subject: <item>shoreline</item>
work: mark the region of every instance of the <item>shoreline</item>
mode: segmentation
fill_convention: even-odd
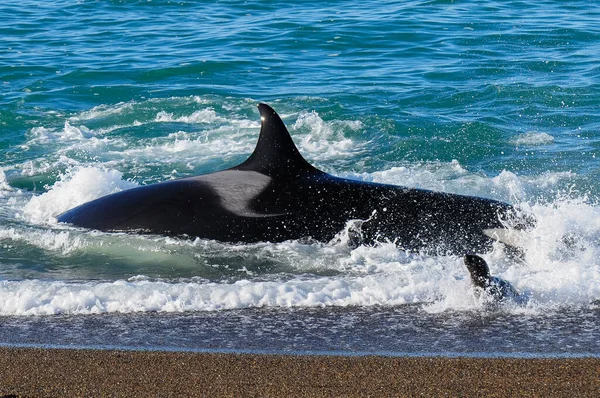
[[[16,348],[0,347],[0,394],[18,396],[96,396],[100,395],[139,396],[302,396],[310,397],[331,396],[483,396],[600,396],[600,357],[571,358],[486,358],[464,357],[415,357],[251,354],[245,353],[210,353],[162,351],[108,350],[61,348]]]
[[[505,352],[500,351],[494,352],[434,352],[410,352],[380,351],[376,352],[368,351],[358,351],[282,350],[227,348],[191,348],[172,346],[132,346],[110,345],[73,345],[51,344],[33,344],[22,343],[6,344],[0,343],[0,350],[7,349],[17,349],[83,351],[108,351],[131,352],[155,352],[209,355],[245,355],[268,356],[299,357],[330,357],[351,358],[360,357],[403,358],[411,358],[466,359],[533,359],[537,360],[552,359],[600,359],[600,353],[587,352],[579,353]]]

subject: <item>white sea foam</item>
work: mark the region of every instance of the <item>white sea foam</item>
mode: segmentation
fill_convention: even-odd
[[[32,159],[23,164],[13,166],[13,171],[30,176],[54,172],[65,168],[82,167],[120,168],[130,170],[133,174],[144,173],[148,164],[162,165],[185,164],[189,168],[201,167],[205,163],[218,157],[226,159],[231,156],[250,154],[256,142],[260,121],[258,117],[252,119],[242,118],[235,115],[220,115],[211,106],[189,111],[189,113],[155,109],[180,105],[190,108],[208,102],[197,97],[145,101],[140,103],[135,102],[100,106],[88,111],[66,118],[62,128],[38,126],[31,129],[26,135],[27,141],[19,147],[24,151],[43,148],[45,155],[38,159]],[[141,139],[129,136],[128,130],[142,125],[150,126],[157,123],[189,123],[191,128],[175,133],[170,132],[164,136]],[[122,130],[124,134],[111,134],[116,130]],[[93,128],[87,127],[84,123],[97,126]]]
[[[224,122],[227,120],[222,117],[217,116],[216,112],[211,108],[207,108],[205,109],[193,112],[190,116],[181,116],[175,117],[173,113],[169,113],[164,111],[160,111],[156,116],[155,121],[160,122],[172,122],[195,123],[215,123]]]
[[[39,145],[55,145],[58,143],[73,143],[96,138],[96,137],[105,133],[105,131],[94,131],[83,125],[73,125],[67,120],[66,120],[62,129],[47,128],[42,126],[32,128],[27,134],[28,141],[22,145],[22,149],[27,149],[32,146]]]
[[[513,138],[511,142],[516,145],[525,145],[529,146],[550,144],[554,142],[554,137],[548,133],[540,132],[528,132],[519,135]]]
[[[348,138],[343,135],[344,130],[357,131],[364,127],[361,121],[325,121],[315,111],[311,112],[301,112],[291,129],[295,138],[300,135],[298,143],[300,152],[313,159],[324,160],[346,156],[360,152],[361,148],[359,144]]]
[[[135,159],[137,163],[159,163],[163,165],[177,163],[191,163],[199,165],[215,158],[216,153],[222,158],[250,153],[254,147],[255,142],[248,140],[246,136],[229,128],[222,127],[212,131],[206,131],[203,135],[193,134],[183,131],[172,133],[165,137],[153,139],[144,146],[133,147],[110,152],[110,157],[114,158],[123,157],[129,159]]]
[[[57,215],[79,205],[108,194],[117,192],[137,186],[136,184],[122,180],[122,173],[115,170],[103,170],[95,168],[79,168],[62,177],[48,192],[32,197],[23,209],[23,216],[32,223],[54,223]]]
[[[3,169],[1,167],[0,170],[0,195],[2,195],[2,191],[11,191],[13,190],[8,183],[6,177],[6,175]]]
[[[138,277],[128,281],[76,283],[33,280],[0,282],[0,315],[39,315],[63,313],[80,314],[115,312],[123,313],[157,311],[173,312],[186,311],[209,311],[256,307],[310,307],[364,305],[393,305],[406,304],[406,296],[420,301],[424,298],[415,296],[415,288],[406,285],[399,274],[382,274],[360,277],[338,278],[325,277],[311,278],[300,278],[284,282],[242,280],[231,284],[186,282],[172,283],[148,280]]]
[[[63,255],[67,255],[86,246],[86,242],[83,237],[74,235],[68,231],[62,231],[22,229],[10,228],[0,228],[0,240],[24,243],[43,249],[57,252]]]
[[[112,116],[122,114],[126,112],[131,112],[136,104],[136,102],[122,102],[117,104],[105,105],[100,105],[92,108],[92,109],[84,111],[69,118],[74,121],[81,121],[97,119],[103,118],[108,116]]]
[[[545,193],[557,190],[565,182],[572,181],[577,175],[571,172],[548,172],[537,175],[525,176],[519,176],[512,172],[506,170],[495,176],[491,177],[481,174],[469,172],[457,160],[450,162],[434,162],[414,163],[371,173],[349,173],[342,176],[368,181],[425,189],[492,198],[512,202],[536,200]]]

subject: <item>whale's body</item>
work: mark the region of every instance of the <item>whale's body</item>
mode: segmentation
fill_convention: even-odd
[[[355,235],[365,243],[388,240],[407,250],[421,250],[461,254],[467,251],[478,252],[489,250],[493,242],[489,231],[505,228],[507,220],[516,220],[515,211],[510,205],[493,200],[390,185],[364,182],[335,177],[312,167],[299,153],[281,119],[268,105],[259,104],[262,126],[256,149],[244,163],[227,170],[140,187],[109,195],[84,204],[68,211],[57,217],[60,222],[102,231],[122,231],[203,238],[231,242],[281,241],[306,238],[327,242],[336,236],[351,220],[361,220]]]

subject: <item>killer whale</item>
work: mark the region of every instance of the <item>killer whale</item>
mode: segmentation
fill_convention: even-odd
[[[362,220],[359,234],[361,244],[389,240],[405,250],[460,254],[489,251],[494,241],[492,231],[501,231],[508,225],[521,230],[527,223],[510,205],[495,200],[339,178],[318,170],[302,157],[282,120],[270,106],[260,103],[261,129],[256,147],[247,160],[236,166],[222,171],[143,186],[109,195],[78,206],[58,216],[58,221],[80,227],[109,232],[130,232],[193,237],[238,243],[265,241],[275,242],[306,238],[324,242],[331,241],[351,220]]]

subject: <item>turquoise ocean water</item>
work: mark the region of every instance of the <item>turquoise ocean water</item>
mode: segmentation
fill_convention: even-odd
[[[0,344],[192,350],[472,355],[598,355],[600,280],[600,10],[592,2],[514,1],[290,2],[278,1],[61,1],[10,1],[0,4],[0,244]],[[281,114],[302,154],[320,169],[339,176],[493,198],[512,203],[535,215],[538,223],[525,242],[524,262],[515,262],[499,248],[485,255],[494,273],[510,281],[530,299],[525,306],[507,305],[492,309],[474,295],[460,257],[408,254],[388,243],[351,248],[339,242],[321,243],[302,241],[237,245],[201,240],[100,233],[57,224],[57,214],[102,195],[141,185],[219,170],[242,162],[254,148],[260,126],[256,103],[267,102]]]

